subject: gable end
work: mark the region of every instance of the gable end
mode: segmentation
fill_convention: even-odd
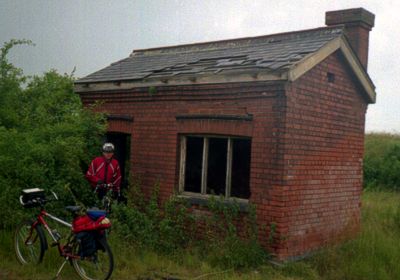
[[[288,72],[288,80],[292,82],[296,80],[310,70],[315,66],[321,62],[337,50],[340,50],[344,56],[351,69],[359,81],[367,96],[369,103],[376,103],[376,96],[375,87],[370,78],[363,67],[352,49],[344,36],[341,36],[335,39],[334,39],[322,47],[321,49],[314,53],[308,55],[301,60],[290,68]]]

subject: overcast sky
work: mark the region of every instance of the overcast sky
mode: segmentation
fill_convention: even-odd
[[[133,49],[145,48],[260,35],[277,33],[324,26],[325,11],[352,8],[363,7],[376,15],[375,26],[370,35],[369,73],[376,86],[377,96],[377,103],[368,107],[366,131],[400,132],[400,102],[399,96],[400,58],[400,18],[398,14],[400,7],[400,1],[380,0],[367,0],[363,1],[351,0],[306,0],[291,1],[287,0],[216,0],[212,1],[202,0],[160,0],[126,1],[118,0],[68,1],[0,0],[0,44],[11,39],[31,39],[36,45],[35,47],[23,46],[16,47],[11,54],[11,61],[25,70],[25,74],[40,74],[50,69],[55,69],[62,73],[71,73],[76,66],[75,77],[82,77],[130,55]]]

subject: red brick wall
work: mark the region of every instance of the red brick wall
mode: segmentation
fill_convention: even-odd
[[[364,126],[367,103],[358,87],[352,74],[343,62],[340,53],[334,53],[294,83],[287,88],[287,109],[285,134],[282,140],[285,166],[284,171],[284,185],[287,231],[283,248],[278,252],[282,258],[289,256],[297,256],[319,247],[357,229],[360,222],[360,197],[362,189],[362,166],[364,135]],[[332,83],[328,83],[327,72],[333,73],[336,80]]]
[[[165,86],[152,93],[146,88],[109,92],[87,93],[81,95],[85,106],[101,99],[104,103],[97,109],[111,114],[133,116],[134,122],[126,123],[122,120],[110,121],[110,131],[131,132],[131,171],[134,176],[140,177],[144,191],[149,193],[156,182],[160,182],[160,200],[165,200],[177,189],[179,177],[179,133],[219,134],[252,137],[250,188],[251,192],[250,202],[257,206],[257,218],[260,228],[259,237],[263,244],[277,254],[280,259],[301,255],[322,245],[348,230],[349,225],[359,225],[363,145],[365,112],[367,106],[349,70],[343,65],[339,54],[334,54],[292,84],[288,85],[261,82],[212,85]],[[223,120],[176,120],[177,115],[253,115],[253,121]],[[335,83],[327,83],[327,71],[335,74]],[[271,222],[276,225],[272,244],[269,239]]]
[[[347,37],[353,49],[357,55],[365,69],[367,69],[368,63],[369,40],[369,33],[371,29],[370,27],[361,24],[359,25],[352,26],[350,25],[346,26],[346,31]]]
[[[282,132],[284,117],[284,84],[259,83],[237,83],[217,85],[177,86],[158,88],[156,93],[150,94],[147,88],[137,89],[121,92],[86,93],[81,95],[85,106],[99,100],[104,102],[98,110],[112,114],[133,116],[134,122],[124,125],[122,120],[110,122],[109,130],[116,131],[120,128],[125,134],[131,128],[131,170],[134,176],[140,177],[144,191],[148,193],[158,180],[160,184],[160,200],[166,200],[178,186],[179,176],[179,148],[178,137],[180,133],[193,133],[216,134],[252,137],[250,188],[251,192],[250,202],[257,204],[257,215],[260,226],[260,238],[266,246],[269,235],[269,226],[272,221],[279,223],[284,216],[280,207],[283,164],[282,154],[278,152],[278,137]],[[236,115],[243,116],[249,114],[253,115],[253,121],[223,120],[176,120],[176,115],[197,115],[195,114],[224,115]],[[282,230],[278,224],[276,236]]]

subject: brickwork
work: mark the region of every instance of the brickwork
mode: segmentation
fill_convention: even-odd
[[[258,221],[260,225],[265,225],[260,232],[260,239],[266,245],[269,234],[269,226],[272,221],[279,223],[283,216],[275,201],[280,196],[282,181],[282,156],[278,151],[278,135],[282,133],[284,116],[284,84],[256,83],[237,83],[218,85],[179,86],[158,88],[157,92],[150,94],[147,88],[137,89],[121,92],[107,92],[87,93],[80,95],[85,105],[93,104],[98,99],[104,103],[96,109],[110,114],[129,115],[133,117],[134,121],[130,123],[119,120],[110,122],[109,127],[110,131],[119,131],[131,134],[131,171],[134,176],[140,178],[143,189],[146,193],[150,193],[155,183],[159,180],[160,186],[160,201],[167,199],[177,188],[179,180],[179,134],[208,134],[242,136],[252,137],[250,186],[251,194],[250,202],[256,204]],[[188,119],[176,119],[177,115],[206,115],[253,116],[251,121],[238,120]],[[277,235],[281,227],[278,225]]]
[[[371,28],[365,25],[357,25],[355,26],[347,26],[346,29],[346,34],[349,41],[354,50],[358,56],[363,66],[367,69],[368,63],[369,40],[369,33],[371,29]]]
[[[108,120],[107,125],[108,123],[107,130],[109,132],[114,132],[131,134],[132,130],[132,122],[128,121],[120,120]]]
[[[362,189],[362,167],[365,115],[367,107],[367,103],[353,79],[353,75],[343,62],[344,61],[339,53],[334,53],[329,57],[289,87],[287,93],[287,110],[283,152],[285,165],[284,178],[285,206],[287,210],[287,243],[278,254],[282,257],[302,255],[327,243],[340,239],[341,235],[350,234],[358,228],[360,220],[360,197]],[[327,78],[327,72],[335,74],[335,81],[330,83]]]
[[[257,219],[260,229],[259,240],[280,259],[302,255],[357,229],[360,217],[360,198],[362,182],[362,163],[365,115],[367,106],[367,101],[340,53],[336,52],[291,84],[279,82],[257,82],[159,87],[155,90],[140,88],[122,91],[90,92],[80,94],[86,107],[101,99],[101,104],[96,110],[117,116],[129,116],[110,119],[107,131],[131,134],[131,173],[140,180],[143,189],[148,195],[157,181],[160,185],[160,200],[165,202],[178,188],[180,151],[179,135],[184,134],[201,134],[252,137],[250,186],[251,196],[249,201],[257,206]],[[195,118],[196,115],[209,116],[233,116],[239,118]],[[275,224],[272,243],[270,239],[271,224]],[[329,72],[331,81],[327,81]]]
[[[177,190],[179,179],[179,134],[208,134],[252,137],[250,186],[251,194],[249,201],[256,205],[260,241],[280,259],[302,255],[334,239],[348,230],[352,231],[359,225],[364,123],[367,104],[340,54],[336,52],[292,84],[273,82],[261,82],[159,87],[156,91],[143,88],[122,91],[85,93],[80,94],[85,105],[93,104],[97,99],[103,102],[97,110],[110,114],[132,116],[132,121],[121,119],[109,121],[109,131],[131,133],[131,172],[136,178],[140,178],[143,189],[148,195],[157,181],[160,185],[160,200],[164,201]],[[177,116],[197,116],[251,116],[251,119],[231,119],[177,118]],[[274,237],[270,243],[271,223],[275,224]],[[327,72],[334,74],[334,82],[328,82]]]
[[[368,11],[362,8],[351,9],[326,12],[326,18],[325,18],[327,26],[341,24],[345,25],[347,39],[364,68],[367,69],[368,61],[369,37],[369,33],[374,26],[375,15]]]

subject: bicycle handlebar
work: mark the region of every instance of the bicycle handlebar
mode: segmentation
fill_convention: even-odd
[[[106,184],[102,183],[104,184],[100,184],[96,185],[95,190],[94,188],[94,193],[97,193],[98,191],[98,190],[102,189],[106,190],[106,193],[110,193],[108,192],[113,191],[113,188],[115,185],[111,183]],[[118,197],[120,196],[120,192],[119,188],[116,192],[118,193]]]
[[[96,185],[95,190],[94,188],[94,193],[95,193],[100,189],[105,189],[107,191],[111,190],[113,188],[114,184],[110,183],[106,184],[100,184]]]

